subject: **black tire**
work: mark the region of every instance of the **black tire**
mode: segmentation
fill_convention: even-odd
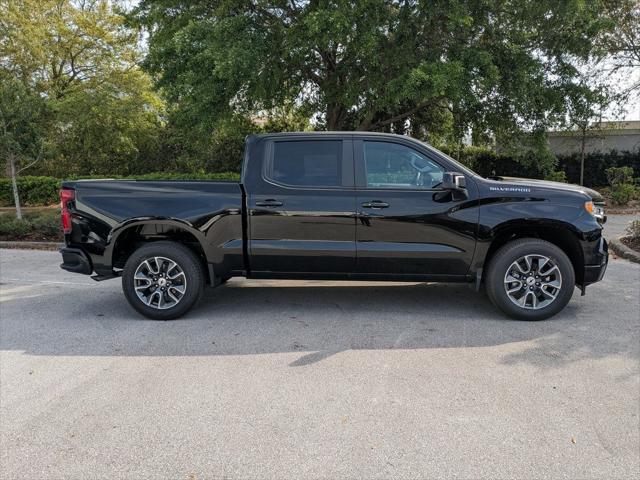
[[[494,305],[508,316],[515,319],[533,321],[544,320],[558,313],[567,305],[573,294],[575,286],[575,275],[572,263],[566,254],[554,244],[543,240],[532,238],[525,238],[509,242],[496,251],[490,262],[485,279],[487,294]],[[548,290],[556,293],[555,299],[545,306],[536,309],[532,307],[534,300],[532,294],[523,301],[530,307],[519,306],[514,302],[518,301],[510,297],[505,286],[505,278],[508,272],[517,270],[511,270],[512,264],[526,255],[540,255],[546,257],[554,263],[560,272],[560,286],[557,292],[553,287]],[[512,295],[518,295],[522,292],[527,293],[527,288],[536,289],[536,283],[529,287],[526,286],[531,274],[523,275],[518,271],[520,281],[510,284],[513,288],[520,288]],[[539,260],[532,260],[532,265],[543,263]],[[540,294],[540,298],[546,299],[547,297]],[[535,268],[529,268],[535,274]],[[535,300],[539,301],[537,295]]]
[[[177,318],[185,314],[198,302],[202,295],[205,283],[205,274],[202,263],[193,251],[181,244],[169,241],[157,241],[145,245],[139,248],[130,256],[125,265],[122,277],[122,286],[125,296],[132,307],[146,317],[155,320],[169,320]],[[138,267],[146,261],[152,260],[156,257],[162,257],[176,263],[184,277],[184,293],[174,305],[163,309],[145,304],[136,292],[134,276]],[[156,303],[160,304],[159,298]]]

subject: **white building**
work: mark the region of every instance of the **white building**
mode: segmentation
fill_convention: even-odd
[[[595,127],[590,128],[585,137],[585,153],[601,152],[609,154],[610,150],[636,152],[640,151],[640,120],[636,121],[622,121],[602,122]],[[560,131],[548,132],[549,149],[556,155],[569,155],[580,152],[583,138],[581,132],[574,130],[569,131]]]

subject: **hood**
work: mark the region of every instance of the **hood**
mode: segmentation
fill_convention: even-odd
[[[491,180],[500,181],[521,185],[529,185],[533,187],[538,186],[536,187],[550,188],[568,191],[581,192],[589,196],[594,203],[604,203],[604,199],[600,193],[592,189],[578,185],[552,181],[513,177],[490,177]]]

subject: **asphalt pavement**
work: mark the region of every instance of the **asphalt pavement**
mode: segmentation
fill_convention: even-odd
[[[226,286],[208,290],[203,301],[184,319],[168,322],[149,321],[134,312],[124,300],[118,279],[100,283],[60,270],[58,253],[0,249],[0,479],[101,479],[160,478],[191,480],[213,478],[588,478],[627,479],[640,477],[640,265],[613,258],[603,282],[589,287],[583,298],[577,289],[566,310],[545,322],[519,322],[506,319],[493,308],[485,296],[464,285],[401,283],[230,280]]]

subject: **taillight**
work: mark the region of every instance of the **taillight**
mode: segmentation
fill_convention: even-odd
[[[61,216],[63,231],[66,235],[72,232],[72,225],[71,214],[68,208],[69,202],[75,201],[75,191],[71,189],[64,189],[64,188],[60,190],[61,208]]]

